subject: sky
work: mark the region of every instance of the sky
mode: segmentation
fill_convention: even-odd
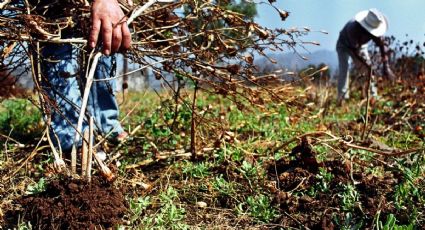
[[[269,28],[289,28],[296,27],[300,28],[307,27],[314,31],[326,30],[329,34],[325,34],[318,32],[313,32],[306,37],[302,38],[303,41],[316,41],[320,43],[320,46],[311,45],[307,46],[308,51],[313,52],[321,49],[334,50],[339,33],[347,21],[353,18],[357,12],[371,8],[376,8],[386,15],[389,23],[389,28],[386,35],[394,35],[399,41],[405,41],[408,39],[412,39],[421,43],[425,41],[425,0],[278,0],[273,4],[278,8],[291,12],[286,21],[282,21],[276,11],[268,5],[264,4],[260,4],[257,8],[258,16],[254,19],[258,23]]]

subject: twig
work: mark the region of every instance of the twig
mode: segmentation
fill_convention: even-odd
[[[147,159],[145,160],[144,160],[140,162],[134,164],[128,165],[124,168],[127,170],[128,169],[134,169],[139,167],[146,166],[154,162],[156,162],[155,160],[151,159]]]
[[[138,124],[129,134],[129,136],[120,143],[118,145],[111,153],[112,157],[106,162],[111,162],[119,157],[120,155],[118,151],[122,146],[126,143],[130,136],[132,136],[143,126],[139,125]]]
[[[92,116],[90,116],[89,123],[89,148],[88,155],[87,168],[86,173],[87,171],[87,179],[90,183],[91,179],[92,164],[93,154],[93,150],[94,132],[94,120]]]
[[[318,131],[316,132],[311,132],[300,135],[292,138],[279,145],[279,146],[275,148],[269,147],[269,150],[271,154],[273,154],[287,146],[289,144],[293,142],[301,139],[304,137],[311,136],[326,135],[330,136],[336,140],[337,140],[341,139],[327,132],[323,131]]]
[[[399,152],[391,151],[392,152],[387,151],[383,151],[371,148],[365,147],[342,141],[341,143],[348,147],[359,149],[375,153],[377,153],[377,154],[389,157],[397,157],[410,154],[416,152],[425,150],[425,148],[420,148],[410,149],[403,151]]]
[[[191,152],[192,156],[191,155],[192,160],[195,160],[197,156],[196,147],[196,120],[195,116],[196,104],[196,99],[198,87],[198,83],[196,81],[195,83],[195,87],[193,95],[192,107],[191,126],[191,140],[190,144],[191,148]]]
[[[39,147],[43,139],[46,134],[46,130],[44,133],[43,131],[43,134],[41,138],[37,144],[34,149],[31,153],[23,162],[22,164],[17,167],[17,169],[10,175],[13,176],[17,174],[15,173],[18,173],[21,168],[29,162],[27,161],[29,161],[38,153],[39,149]],[[48,147],[47,145],[46,147]]]
[[[97,164],[99,165],[102,177],[103,175],[107,181],[112,182],[115,178],[115,177],[112,172],[104,163],[99,157],[97,153],[94,153],[93,155]]]
[[[4,1],[0,3],[0,9],[3,9],[7,4],[11,2],[11,0],[4,0]]]
[[[288,191],[288,193],[291,193],[297,190],[310,176],[310,175],[307,177],[303,177],[301,181],[297,186],[292,189],[293,190]]]
[[[83,134],[82,146],[81,153],[81,174],[82,178],[86,178],[87,177],[87,173],[88,155],[89,148],[88,146],[90,142],[90,138],[89,129],[86,129]]]
[[[143,189],[144,190],[148,190],[152,188],[152,186],[151,185],[140,181],[139,183],[139,181],[135,181],[123,178],[122,179],[122,180],[130,183],[133,184],[141,186]]]
[[[173,157],[173,158],[180,157],[184,158],[187,157],[191,157],[192,155],[193,154],[189,152],[177,153],[170,153],[166,152],[168,153],[160,153],[157,157],[156,155],[156,159],[161,160],[167,159]]]
[[[272,154],[288,145],[289,144],[304,137],[309,136],[313,136],[326,135],[332,137],[336,141],[340,140],[340,143],[348,147],[359,149],[379,154],[384,156],[391,157],[397,157],[409,154],[416,152],[425,150],[425,148],[420,148],[410,149],[403,151],[399,152],[391,151],[383,151],[371,148],[361,146],[353,144],[350,142],[342,140],[342,138],[339,138],[332,134],[327,132],[321,131],[317,131],[319,132],[312,132],[303,134],[293,138],[283,143],[279,146],[275,148],[270,150]]]
[[[82,128],[83,120],[85,116],[85,112],[87,105],[88,99],[90,92],[91,86],[93,82],[93,79],[97,64],[100,57],[102,55],[101,52],[97,52],[94,56],[91,65],[90,70],[89,70],[83,96],[81,108],[77,125],[77,131],[74,138],[74,144],[72,148],[71,155],[71,169],[72,173],[76,174],[76,158],[77,146],[79,143],[80,139],[80,135]]]
[[[294,221],[299,225],[306,229],[306,230],[310,230],[310,228],[309,228],[301,223],[301,222],[293,217],[288,213],[285,211],[284,210],[284,214]]]
[[[378,116],[375,116],[374,120],[371,125],[366,134],[365,139],[365,140],[368,139],[368,138],[370,134],[378,119]]]
[[[112,135],[113,131],[115,131],[115,127],[114,129],[110,131],[110,132],[105,135],[103,135],[101,140],[97,142],[94,146],[94,148],[96,148],[102,144]],[[133,107],[120,121],[121,124],[124,120],[125,120],[133,113],[135,109],[139,107],[140,103],[141,102],[137,102]],[[141,128],[141,125],[138,125],[137,127],[133,129],[131,133],[134,134],[136,129],[136,131]],[[127,137],[124,141],[124,142],[127,141],[128,138]]]
[[[46,131],[47,139],[48,141],[50,146],[53,153],[54,159],[54,165],[55,169],[59,172],[66,172],[67,174],[67,170],[66,165],[64,161],[60,156],[56,150],[56,147],[54,146],[49,133],[49,127],[47,127],[45,133]]]
[[[361,182],[356,181],[354,178],[353,171],[354,173],[353,163],[354,159],[354,155],[351,155],[350,158],[350,177],[353,183],[353,185],[361,184],[359,183]]]
[[[175,0],[150,0],[142,6],[136,9],[127,20],[127,24],[130,24],[133,20],[139,16],[148,8],[155,3],[158,2],[170,3],[174,1]]]
[[[10,133],[9,135],[5,135],[1,133],[0,132],[0,136],[5,138],[6,139],[6,143],[5,144],[9,141],[7,140],[10,140],[14,142],[14,143],[18,145],[18,147],[24,147],[25,145],[16,140],[11,137],[10,138]]]
[[[370,88],[372,77],[373,72],[372,70],[372,66],[370,66],[368,77],[367,86],[367,96],[365,116],[365,120],[361,137],[362,140],[364,140],[366,131],[368,124],[369,111],[370,99]]]

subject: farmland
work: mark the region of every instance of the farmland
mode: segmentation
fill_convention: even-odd
[[[290,71],[276,64],[275,54],[291,53],[304,60],[299,51],[319,42],[304,40],[304,36],[314,33],[324,35],[328,32],[307,28],[270,28],[255,21],[257,5],[264,5],[284,23],[291,13],[279,8],[276,0],[264,2],[238,1],[151,0],[145,1],[76,1],[6,1],[0,3],[0,71],[3,82],[0,105],[0,229],[378,229],[423,229],[425,225],[425,159],[424,155],[425,123],[425,43],[411,40],[400,42],[393,36],[383,37],[378,44],[369,47],[372,66],[365,62],[370,72],[351,67],[350,99],[337,101],[335,80],[327,63]],[[114,92],[113,78],[125,79],[139,74],[158,87],[146,87],[133,91]],[[103,127],[110,115],[129,133],[126,139],[115,138],[110,130]],[[15,85],[15,80],[26,75],[34,84],[34,90],[28,91]],[[369,89],[373,77],[377,81],[379,97],[371,97]],[[116,120],[116,98],[119,104],[120,122]],[[105,57],[112,53],[123,53],[123,58]],[[133,83],[123,80],[123,90]],[[129,62],[137,67],[129,71]],[[387,25],[382,17],[379,25]],[[114,67],[123,65],[123,72]],[[55,15],[62,8],[63,14]]]
[[[392,229],[391,226],[403,226],[406,230],[425,226],[424,213],[424,110],[423,81],[418,80],[415,86],[401,79],[395,84],[381,80],[381,98],[370,107],[369,124],[365,127],[365,99],[360,84],[354,84],[354,96],[341,107],[336,107],[333,87],[325,87],[312,83],[306,83],[301,86],[285,85],[286,98],[293,98],[281,104],[272,103],[261,106],[238,106],[227,98],[200,92],[196,101],[196,109],[202,116],[197,128],[196,158],[191,157],[190,147],[191,107],[183,103],[176,104],[167,91],[156,94],[151,90],[127,93],[121,107],[124,127],[133,134],[124,145],[107,145],[111,167],[118,176],[112,185],[95,176],[96,183],[89,186],[80,181],[71,181],[53,172],[53,160],[45,139],[41,139],[40,116],[30,110],[31,105],[20,99],[10,99],[2,101],[2,114],[20,114],[19,117],[2,118],[3,135],[8,129],[11,138],[2,138],[3,146],[0,159],[2,180],[0,189],[2,225],[23,228],[49,226],[79,228],[93,226],[151,229],[303,229],[346,229],[359,228]],[[60,192],[63,204],[70,198],[69,209],[77,205],[80,209],[71,216],[72,211],[57,207],[57,194],[50,191]],[[42,214],[43,203],[48,203],[52,213]],[[192,95],[194,90],[188,87],[182,93]],[[12,122],[13,128],[6,126],[6,122]],[[114,198],[121,202],[105,202]],[[84,209],[95,210],[90,214]],[[30,137],[21,141],[18,137]]]

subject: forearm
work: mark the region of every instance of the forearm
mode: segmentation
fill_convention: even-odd
[[[351,48],[350,47],[351,56],[359,61],[359,62],[367,67],[371,66],[370,65],[366,59],[361,55],[360,50],[355,49]]]
[[[388,57],[384,41],[382,37],[378,37],[374,39],[375,44],[378,46],[380,51],[382,63],[384,63],[385,66],[386,64],[387,66],[388,60],[389,62]]]

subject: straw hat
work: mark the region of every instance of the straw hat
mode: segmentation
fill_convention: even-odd
[[[388,28],[388,23],[387,19],[381,12],[374,8],[373,9],[365,10],[360,12],[356,14],[354,19],[358,22],[360,23],[360,25],[373,35],[377,37],[384,35]]]

